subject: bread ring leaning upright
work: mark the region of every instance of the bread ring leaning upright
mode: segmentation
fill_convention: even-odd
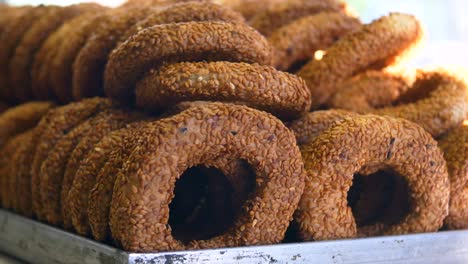
[[[445,220],[445,224],[448,229],[464,229],[468,228],[468,207],[466,202],[468,199],[468,122],[465,121],[465,124],[450,132],[443,138],[439,142],[440,146],[444,153],[449,173],[451,186],[451,193],[449,211],[449,215]]]
[[[147,136],[143,137],[119,172],[114,188],[110,218],[110,225],[113,237],[127,250],[139,252],[178,250],[192,248],[228,247],[277,243],[282,240],[293,214],[303,189],[304,172],[299,150],[295,143],[294,135],[277,119],[266,113],[243,106],[218,103],[211,103],[192,107],[172,117],[154,122]],[[225,158],[244,158],[252,167],[256,174],[255,187],[228,231],[206,240],[194,240],[185,245],[174,238],[168,224],[169,204],[172,199],[175,182],[185,170],[197,165],[209,164],[222,154]]]
[[[450,185],[445,161],[436,141],[423,129],[417,125],[406,120],[370,115],[346,118],[318,136],[308,144],[301,147],[302,154],[307,174],[306,187],[294,219],[299,223],[299,236],[305,240],[326,240],[357,237],[359,235],[386,235],[428,232],[435,232],[441,227],[448,212]],[[402,214],[401,218],[390,224],[375,222],[358,227],[353,208],[348,202],[347,195],[353,183],[353,175],[368,167],[393,171],[408,188],[407,195],[408,210]]]

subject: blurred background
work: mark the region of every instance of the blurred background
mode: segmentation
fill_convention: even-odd
[[[363,22],[369,22],[374,19],[393,11],[404,12],[413,14],[419,18],[426,27],[428,40],[426,46],[411,63],[411,66],[417,67],[437,64],[438,65],[459,65],[468,67],[468,24],[468,17],[464,14],[468,7],[468,0],[397,0],[387,1],[365,0],[346,0],[357,12],[360,16]],[[8,3],[13,5],[36,4],[47,4],[68,5],[84,1],[76,0],[9,0]],[[95,0],[95,2],[110,6],[118,6],[126,0]]]

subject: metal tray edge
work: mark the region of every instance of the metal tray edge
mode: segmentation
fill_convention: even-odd
[[[285,244],[204,250],[154,253],[136,253],[126,252],[94,241],[18,215],[5,210],[0,209],[0,251],[25,261],[33,263],[176,263],[344,263],[468,263],[468,230],[439,232],[398,236],[375,237],[371,238]]]

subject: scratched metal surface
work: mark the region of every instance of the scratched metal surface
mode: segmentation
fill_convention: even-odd
[[[380,237],[334,241],[285,244],[277,245],[208,250],[173,252],[146,254],[128,253],[93,241],[22,217],[0,209],[0,251],[28,262],[35,263],[127,263],[138,264],[149,263],[153,264],[162,263],[307,263],[411,263],[468,263],[468,230],[399,236]]]
[[[31,263],[68,263],[72,264],[77,263],[89,264],[96,263],[126,263],[129,255],[122,251],[58,229],[20,216],[0,209],[0,251],[17,258]]]

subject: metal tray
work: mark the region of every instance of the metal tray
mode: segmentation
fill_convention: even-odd
[[[436,263],[468,263],[468,231],[453,231],[400,236],[394,236],[319,242],[296,243],[265,246],[260,246],[206,250],[171,252],[144,254],[126,252],[55,228],[0,209],[0,251],[25,261],[33,263],[133,263],[137,264],[146,263],[269,263]]]

